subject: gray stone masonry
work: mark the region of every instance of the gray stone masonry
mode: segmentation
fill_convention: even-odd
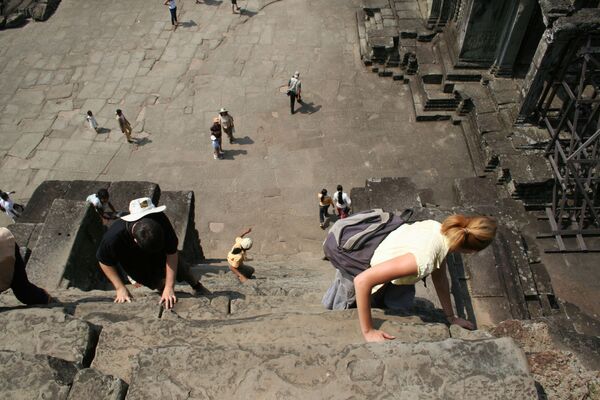
[[[249,393],[260,393],[262,398],[313,398],[346,399],[354,396],[378,398],[416,398],[423,399],[446,398],[480,399],[482,394],[491,399],[537,399],[534,382],[529,375],[525,357],[511,339],[487,340],[471,342],[449,340],[431,343],[408,344],[400,342],[364,345],[264,345],[243,342],[233,345],[160,347],[143,352],[136,358],[135,367],[136,379],[131,386],[127,399],[143,399],[153,396],[197,399],[209,397],[235,399],[246,399]],[[183,366],[174,372],[172,365]],[[397,371],[406,371],[401,376]]]

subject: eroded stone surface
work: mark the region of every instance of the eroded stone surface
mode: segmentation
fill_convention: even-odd
[[[66,400],[69,392],[70,385],[77,371],[76,367],[72,363],[45,355],[33,355],[19,352],[0,350],[0,395],[2,399],[21,400],[40,400],[45,399]]]
[[[490,399],[537,399],[533,378],[529,376],[526,362],[522,352],[511,339],[495,339],[475,342],[464,342],[453,340],[431,343],[407,344],[395,341],[375,344],[338,345],[334,344],[276,345],[259,346],[245,343],[232,345],[160,347],[142,352],[136,360],[134,369],[135,379],[128,394],[130,400],[144,399],[154,396],[187,399],[216,398],[239,399],[246,398],[250,392],[266,399],[287,398],[314,398],[345,399],[359,397],[379,398],[460,399],[480,399],[483,393]]]
[[[124,400],[127,392],[128,385],[120,379],[114,377],[109,375],[105,375],[91,368],[86,368],[78,372],[73,381],[73,384],[69,394],[68,400],[82,400],[86,399],[103,400]]]
[[[105,373],[115,374],[127,382],[131,380],[130,367],[130,359],[144,349],[158,346],[179,345],[186,343],[192,345],[211,343],[217,345],[244,343],[281,344],[307,344],[323,342],[334,344],[362,343],[363,339],[358,324],[356,310],[338,312],[325,312],[321,314],[283,313],[264,316],[223,321],[176,321],[136,319],[124,322],[118,322],[104,327],[101,333],[95,357],[92,366]],[[387,316],[382,312],[374,310],[374,325],[397,337],[398,341],[414,343],[421,341],[439,341],[449,337],[448,328],[442,324],[432,324],[416,323],[414,319],[395,316]]]
[[[90,325],[84,321],[65,314],[61,308],[30,308],[0,311],[0,317],[2,324],[0,331],[0,349],[21,352],[31,354],[43,354],[69,361],[80,367],[89,362],[94,344],[94,336]]]

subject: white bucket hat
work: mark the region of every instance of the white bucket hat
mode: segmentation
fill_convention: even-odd
[[[253,243],[252,239],[247,237],[245,238],[243,238],[240,243],[240,247],[244,250],[248,250],[252,247]]]
[[[227,113],[228,112],[225,108],[221,108],[219,112],[220,113]]]
[[[294,75],[292,75],[296,78],[298,78],[300,74],[299,71],[295,71]]]
[[[132,200],[129,205],[129,210],[130,214],[122,217],[121,218],[126,221],[131,222],[136,221],[149,214],[162,212],[166,209],[165,205],[157,207],[153,204],[151,199],[147,197]]]

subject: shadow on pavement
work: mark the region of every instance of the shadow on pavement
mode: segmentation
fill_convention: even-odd
[[[248,151],[244,150],[224,150],[223,158],[221,159],[226,160],[234,160],[236,156],[241,155],[246,155]]]
[[[100,134],[107,134],[111,132],[111,130],[106,128],[98,128],[97,133]]]
[[[306,102],[302,102],[300,108],[296,110],[296,113],[308,114],[312,114],[318,112],[322,107],[321,105],[317,105],[315,106],[313,102],[308,103]]]
[[[235,141],[236,144],[245,145],[254,144],[254,142],[250,137],[246,136],[241,138],[236,138]]]
[[[189,20],[191,21],[183,22],[180,25],[185,28],[188,28],[193,27],[198,25],[193,20]]]
[[[152,141],[148,138],[143,138],[139,139],[133,139],[135,145],[136,144],[138,146],[143,146],[147,144],[152,143]]]

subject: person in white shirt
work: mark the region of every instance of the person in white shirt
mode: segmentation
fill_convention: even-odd
[[[343,192],[343,188],[342,185],[337,185],[337,192],[333,196],[333,202],[336,209],[338,213],[339,218],[342,219],[347,218],[350,212],[351,200],[347,193]]]
[[[173,26],[173,30],[175,30],[179,24],[178,25],[177,14],[177,8],[175,0],[166,0],[163,5],[167,5],[169,9],[171,17],[171,22]]]
[[[87,113],[86,119],[91,129],[95,130],[97,134],[98,132],[98,124],[91,110],[88,110]]]
[[[294,114],[294,107],[296,99],[297,99],[299,103],[302,103],[301,94],[301,82],[299,78],[299,73],[297,70],[288,82],[288,87],[287,94],[290,98],[290,102],[291,114]]]
[[[108,190],[103,188],[99,190],[96,194],[92,194],[87,197],[86,200],[89,203],[94,207],[101,218],[104,224],[107,224],[109,220],[117,219],[117,213],[113,205],[110,203]],[[110,209],[110,211],[107,210]]]
[[[226,133],[229,139],[230,144],[232,144],[235,138],[233,137],[234,129],[234,120],[232,116],[228,112],[225,108],[221,108],[219,112],[219,116],[220,124],[224,133]]]
[[[4,192],[0,190],[0,211],[4,212],[11,218],[13,222],[20,216],[24,209],[22,205],[14,203],[12,199],[11,200],[9,194],[15,193],[14,191],[8,192]]]

